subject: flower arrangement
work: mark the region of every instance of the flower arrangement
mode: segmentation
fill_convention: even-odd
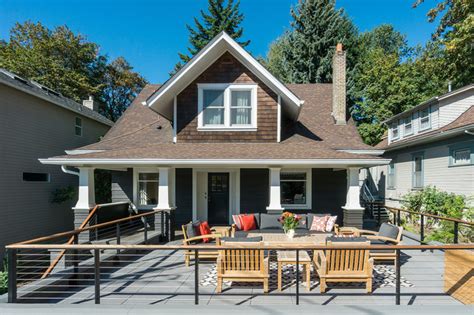
[[[280,218],[278,220],[282,225],[284,232],[287,233],[292,230],[294,231],[297,228],[302,217],[293,213],[289,212],[284,212]]]

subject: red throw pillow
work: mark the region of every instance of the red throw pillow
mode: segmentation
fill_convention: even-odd
[[[254,214],[249,214],[247,215],[241,215],[240,219],[242,224],[242,230],[245,231],[255,230],[256,229],[256,225],[255,218]]]
[[[207,221],[203,221],[199,226],[199,229],[200,235],[207,235],[212,234],[212,232]],[[211,239],[209,238],[203,238],[203,242],[205,243],[209,243]]]

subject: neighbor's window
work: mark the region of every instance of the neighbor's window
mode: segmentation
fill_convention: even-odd
[[[399,138],[399,128],[398,123],[394,123],[392,126],[391,130],[392,134],[392,140],[395,140]]]
[[[422,188],[423,186],[423,179],[424,173],[423,175],[424,170],[423,161],[423,156],[422,154],[418,154],[413,156],[413,175],[412,173],[413,179],[413,188]]]
[[[281,196],[281,205],[298,206],[307,206],[307,172],[281,172],[280,176]]]
[[[49,182],[50,180],[50,174],[48,173],[40,173],[24,172],[23,175],[23,181],[34,182]]]
[[[411,116],[404,119],[404,136],[407,136],[413,134],[412,118]]]
[[[452,150],[452,165],[467,165],[471,164],[471,150],[467,148],[462,149]]]
[[[428,107],[427,109],[420,111],[420,131],[422,131],[431,128],[430,113],[430,111]]]
[[[78,136],[82,136],[82,119],[78,117],[76,117],[75,120],[75,135]]]
[[[137,206],[146,206],[157,205],[158,201],[158,197],[159,173],[146,173],[138,173],[137,194]]]
[[[388,175],[387,179],[388,181],[387,186],[392,189],[395,188],[396,183],[395,182],[395,163],[392,161],[388,166]]]
[[[198,106],[199,110],[198,121],[198,128],[211,130],[222,129],[226,130],[230,129],[241,130],[256,129],[257,86],[246,84],[198,84]]]

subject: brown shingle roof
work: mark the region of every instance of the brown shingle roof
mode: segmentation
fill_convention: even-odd
[[[351,119],[347,125],[335,125],[332,115],[332,84],[293,84],[287,86],[299,97],[305,100],[298,122],[283,130],[282,143],[172,143],[172,136],[173,132],[171,123],[158,114],[142,104],[152,93],[158,89],[160,85],[147,85],[104,138],[99,142],[79,149],[84,150],[104,150],[106,151],[77,155],[73,158],[145,158],[168,159],[363,159],[367,158],[374,159],[374,156],[367,156],[336,151],[338,149],[373,149],[363,143]]]
[[[399,147],[398,146],[402,144],[411,143],[420,140],[455,129],[467,126],[474,125],[474,106],[472,106],[457,118],[457,119],[441,128],[427,132],[411,137],[394,142],[388,145],[388,138],[384,138],[380,143],[375,146],[375,148],[380,149],[389,149],[395,146]]]

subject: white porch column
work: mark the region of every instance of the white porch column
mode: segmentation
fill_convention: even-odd
[[[78,167],[79,171],[79,179],[78,200],[76,204],[73,208],[74,214],[74,224],[75,228],[79,228],[89,214],[91,207],[92,209],[95,205],[94,172],[94,168],[90,167]],[[79,235],[79,243],[89,241],[89,232],[84,232]]]
[[[168,167],[160,167],[159,170],[159,175],[158,198],[158,203],[155,209],[162,210],[169,210],[170,208],[170,202],[169,204],[170,196],[170,191],[169,182],[170,182],[169,178],[170,172],[169,173],[170,168]]]
[[[342,207],[344,215],[343,226],[350,226],[360,228],[362,228],[363,220],[363,214],[365,209],[361,207],[360,202],[360,196],[359,173],[359,168],[355,167],[351,167],[347,169],[347,187],[346,204]]]
[[[170,167],[158,167],[159,173],[158,198],[158,203],[154,210],[160,210],[163,212],[160,214],[155,214],[155,218],[154,223],[155,229],[159,229],[163,237],[170,241],[174,238],[173,215],[173,211],[175,207],[170,206],[170,195],[174,189],[170,189],[170,184],[174,186],[174,182],[171,184],[170,175]]]
[[[280,174],[281,168],[270,168],[270,203],[268,207],[267,208],[267,212],[280,212],[284,210],[281,205],[281,193],[280,178]]]

